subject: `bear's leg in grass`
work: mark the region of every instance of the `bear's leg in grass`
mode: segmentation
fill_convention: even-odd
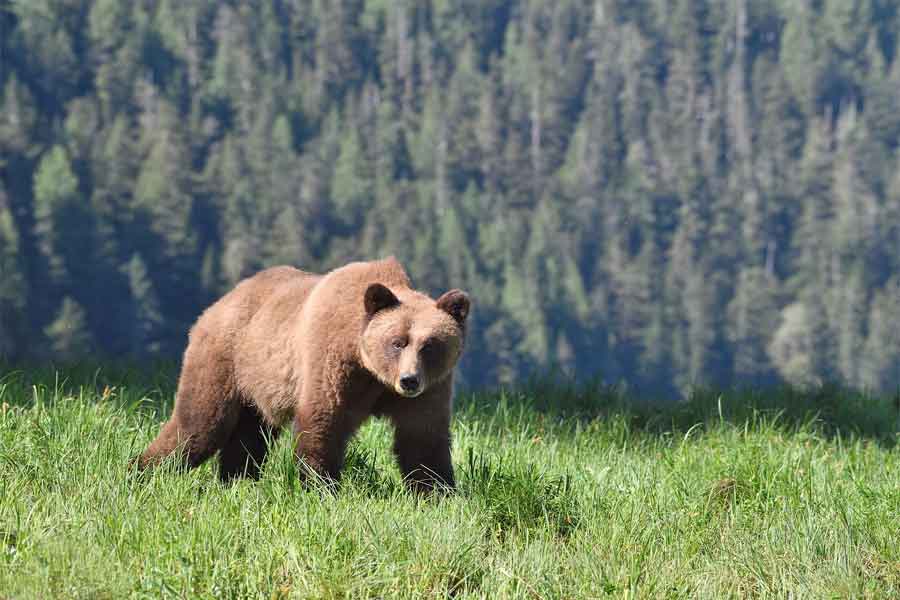
[[[427,492],[439,487],[454,489],[455,483],[451,457],[450,412],[450,395],[452,391],[449,382],[444,382],[417,398],[401,400],[392,404],[386,414],[394,426],[394,439],[393,450],[405,483],[412,489],[419,492]]]
[[[222,448],[230,437],[237,422],[241,405],[234,391],[233,374],[230,363],[222,359],[211,344],[200,344],[190,343],[185,355],[172,416],[138,460],[139,468],[154,467],[171,454],[179,452],[187,468],[197,467]]]
[[[266,424],[256,408],[242,404],[233,432],[219,454],[220,464],[219,474],[221,480],[226,482],[242,475],[252,479],[258,479],[269,449],[269,443],[276,439],[281,429]]]
[[[297,459],[330,484],[339,481],[346,450],[349,441],[359,428],[371,414],[371,409],[378,388],[370,376],[357,374],[344,376],[338,384],[325,385],[317,378],[311,378],[306,383],[295,413],[293,428],[295,437],[295,452]],[[350,369],[338,368],[334,371],[347,373]],[[305,474],[301,466],[301,478]]]
[[[452,382],[448,379],[439,383],[416,398],[403,398],[397,397],[376,406],[376,413],[387,417],[394,427],[394,437],[393,450],[406,485],[417,492],[428,492],[439,486],[451,491],[455,486],[455,481],[451,458],[450,416],[451,412]]]
[[[328,483],[336,483],[339,479],[347,444],[354,430],[343,411],[338,408],[330,406],[323,406],[317,403],[307,402],[298,410],[294,420],[295,454],[298,460]],[[306,475],[301,464],[301,478]]]
[[[411,489],[420,492],[427,492],[439,486],[451,489],[455,488],[455,483],[451,459],[451,447],[449,425],[449,419],[441,419],[434,422],[417,422],[409,420],[394,421],[395,432],[393,449],[404,480]]]

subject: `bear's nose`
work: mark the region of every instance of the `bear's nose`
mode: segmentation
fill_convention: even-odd
[[[404,392],[412,393],[418,390],[420,383],[419,376],[412,374],[409,374],[400,376],[400,386]]]

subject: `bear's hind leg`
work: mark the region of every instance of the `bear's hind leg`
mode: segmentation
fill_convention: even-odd
[[[141,470],[156,466],[160,463],[167,457],[178,450],[181,444],[178,425],[174,416],[165,423],[157,436],[150,444],[140,456],[134,461]]]
[[[187,468],[195,468],[204,462],[224,446],[235,425],[236,413],[232,410],[225,410],[212,423],[180,418],[176,411],[163,426],[159,434],[141,455],[137,458],[137,464],[140,469],[145,469],[155,467],[172,454],[178,454],[180,463]]]
[[[138,459],[137,464],[142,469],[155,466],[175,452],[180,452],[184,466],[191,468],[198,466],[224,446],[231,435],[237,421],[240,403],[234,391],[233,377],[230,362],[222,360],[220,354],[202,345],[190,343],[187,349],[179,381],[173,413],[156,438]]]
[[[230,437],[220,452],[220,462],[219,475],[222,482],[227,482],[236,477],[244,476],[254,479],[258,479],[269,449],[268,444],[278,437],[280,430],[265,423],[262,417],[255,408],[243,405],[240,410],[236,425]]]

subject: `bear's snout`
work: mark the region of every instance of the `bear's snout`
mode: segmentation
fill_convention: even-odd
[[[418,395],[421,390],[421,379],[416,373],[408,373],[400,376],[399,382],[400,390],[404,395],[411,397]]]

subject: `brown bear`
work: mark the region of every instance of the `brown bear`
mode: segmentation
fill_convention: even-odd
[[[220,477],[226,481],[243,474],[257,479],[267,452],[267,443],[287,421],[292,420],[297,458],[328,481],[338,480],[347,442],[369,416],[385,416],[394,426],[394,451],[405,480],[416,491],[455,486],[450,451],[452,373],[463,349],[470,303],[467,293],[452,289],[435,300],[413,289],[403,268],[393,257],[378,261],[352,263],[321,276],[285,266],[269,268],[239,283],[236,287],[206,310],[192,328],[183,360],[173,413],[159,434],[137,460],[139,468],[151,467],[178,449],[188,468],[197,466],[218,451],[220,455]]]

